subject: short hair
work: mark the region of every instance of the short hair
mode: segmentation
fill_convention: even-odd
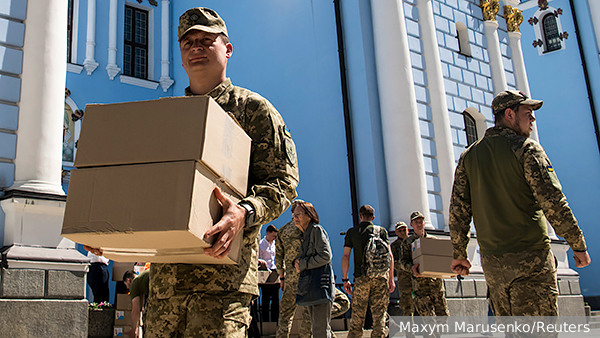
[[[270,224],[267,227],[266,231],[267,233],[278,232],[278,230],[274,225]]]
[[[303,210],[309,218],[310,217],[312,222],[316,224],[319,224],[319,217],[313,205],[309,202],[302,201],[301,203],[300,201],[296,207],[297,208],[299,207],[303,209]]]
[[[514,105],[506,108],[503,110],[495,114],[493,114],[494,116],[494,123],[497,124],[505,118],[505,114],[507,109],[510,109],[516,112],[517,112],[519,108],[521,105],[522,104],[518,103]]]
[[[124,273],[123,278],[123,282],[124,282],[128,279],[134,279],[136,275],[134,271],[132,270],[128,270]]]
[[[223,33],[219,33],[219,37],[220,36],[224,43],[224,44],[228,44],[230,41],[227,35]]]
[[[369,205],[362,205],[359,210],[359,214],[365,217],[369,218],[374,217],[374,215],[375,211],[373,207]]]
[[[304,202],[304,201],[300,199],[296,199],[291,202],[291,206],[290,211],[293,212],[295,208],[300,202]]]

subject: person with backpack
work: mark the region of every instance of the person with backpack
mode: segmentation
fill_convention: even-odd
[[[430,321],[432,316],[445,317],[449,316],[448,308],[444,292],[443,280],[440,278],[430,278],[421,276],[418,271],[418,264],[413,265],[412,252],[412,243],[418,239],[426,237],[432,238],[434,236],[428,236],[425,230],[425,224],[424,215],[419,211],[414,211],[410,217],[410,224],[414,231],[411,235],[402,242],[401,249],[401,260],[400,265],[404,271],[412,272],[413,276],[413,291],[415,295],[414,301],[416,309],[420,316],[424,318],[424,322]],[[440,331],[436,331],[429,337],[437,337],[441,336]]]
[[[385,322],[387,308],[389,304],[389,293],[393,292],[395,288],[393,273],[393,257],[390,250],[387,232],[385,228],[373,224],[375,209],[369,205],[362,205],[359,211],[359,216],[361,223],[348,230],[346,234],[342,262],[342,278],[344,289],[347,293],[353,296],[351,304],[352,314],[348,338],[357,338],[362,337],[364,321],[369,300],[373,319],[373,330],[371,334],[371,338],[382,338],[387,336],[388,332]],[[354,286],[351,285],[348,278],[350,255],[354,248]]]

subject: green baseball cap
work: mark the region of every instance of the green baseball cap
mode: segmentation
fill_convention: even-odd
[[[531,99],[526,96],[523,92],[514,90],[507,90],[502,92],[501,92],[493,99],[492,104],[492,109],[494,115],[505,110],[507,108],[512,107],[518,104],[523,105],[530,105],[533,110],[537,110],[541,108],[544,101]]]
[[[223,33],[228,37],[227,29],[225,23],[218,13],[211,9],[202,7],[197,7],[188,10],[180,16],[179,20],[178,35],[178,41],[180,41],[185,34],[192,30],[198,30],[210,33]]]
[[[424,216],[420,211],[416,211],[412,213],[410,217],[411,221],[418,218],[424,218]]]
[[[399,222],[395,225],[395,230],[396,230],[403,227],[408,228],[406,224],[407,223],[405,223],[401,221]]]

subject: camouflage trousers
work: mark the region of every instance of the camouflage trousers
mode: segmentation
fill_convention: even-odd
[[[146,328],[145,337],[150,338],[235,338],[246,337],[246,332],[251,320],[249,310],[253,295],[239,292],[191,292],[187,293],[178,293],[167,299],[150,298],[148,304],[145,324]]]
[[[550,249],[544,249],[526,252],[512,253],[498,255],[487,255],[480,257],[488,289],[488,297],[494,316],[558,316],[557,299],[558,295],[557,280],[557,272],[553,255]]]
[[[385,314],[389,303],[389,293],[388,278],[387,275],[384,277],[371,278],[362,276],[355,279],[353,289],[351,307],[352,305],[352,314],[348,338],[360,338],[363,334],[363,329],[366,312],[369,301],[373,318],[373,330],[371,336],[373,338],[378,338],[387,337],[388,331],[385,322],[386,318]]]
[[[414,304],[412,296],[412,292],[409,288],[409,290],[402,290],[399,294],[399,304],[400,308],[402,311],[402,316],[412,316],[412,315],[414,311]]]
[[[302,312],[302,323],[299,332],[299,337],[304,338],[312,336],[310,316],[308,310],[304,307],[300,307],[296,305],[296,299],[298,278],[291,278],[292,274],[288,273],[285,281],[284,288],[280,302],[280,310],[276,338],[289,338],[293,318],[297,309]]]
[[[419,319],[425,324],[432,325],[441,324],[445,324],[449,315],[447,303],[444,292],[443,283],[443,279],[438,279],[419,277],[415,281],[417,286],[416,288],[414,301],[415,307],[420,316]],[[431,335],[424,333],[424,337],[441,337],[441,332],[435,331]]]

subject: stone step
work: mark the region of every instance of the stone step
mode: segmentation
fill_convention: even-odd
[[[592,317],[596,316],[600,317],[600,310],[595,310],[591,311],[591,316],[594,316]]]

